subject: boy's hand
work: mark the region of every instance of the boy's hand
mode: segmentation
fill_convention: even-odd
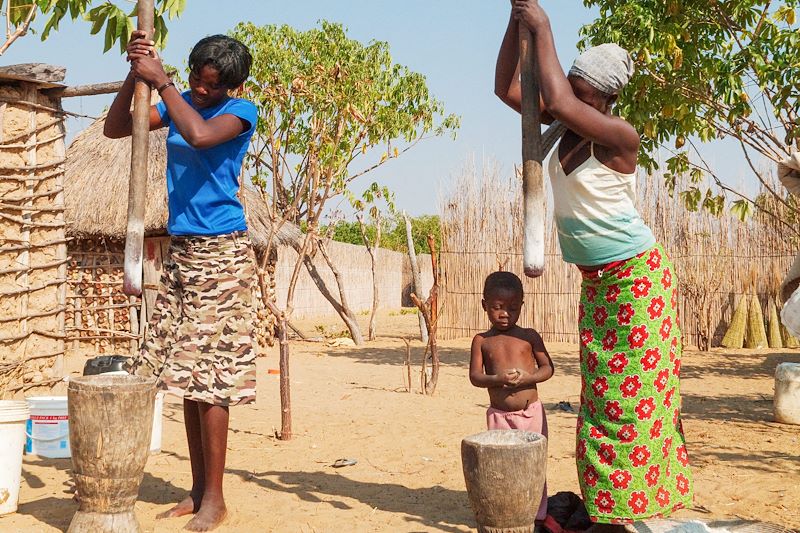
[[[519,385],[521,375],[523,371],[515,368],[507,370],[499,376],[502,384],[504,388],[513,388]]]

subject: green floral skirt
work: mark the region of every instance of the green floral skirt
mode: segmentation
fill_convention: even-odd
[[[660,244],[651,249],[608,270],[584,275],[579,312],[580,344],[582,382],[581,405],[577,426],[576,459],[583,498],[592,520],[601,523],[627,523],[653,517],[665,517],[677,509],[692,505],[693,484],[680,416],[681,402],[679,383],[681,356],[681,336],[678,323],[676,282],[674,278],[674,268]]]

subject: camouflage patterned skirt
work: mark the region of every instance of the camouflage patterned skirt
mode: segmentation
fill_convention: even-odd
[[[139,375],[157,376],[162,389],[185,399],[216,405],[228,406],[255,402],[256,369],[252,333],[255,317],[254,294],[250,286],[257,279],[250,240],[244,232],[209,237],[205,236],[172,237],[168,257],[164,264],[157,299],[140,354],[132,361],[130,371]]]

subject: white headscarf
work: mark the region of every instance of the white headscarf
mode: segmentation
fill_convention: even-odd
[[[610,95],[616,95],[627,85],[634,73],[634,64],[628,52],[617,44],[607,43],[588,49],[577,58],[569,72],[570,75],[578,76],[603,93]]]

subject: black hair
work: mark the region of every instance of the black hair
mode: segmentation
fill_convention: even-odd
[[[219,34],[203,38],[193,47],[188,59],[188,64],[191,71],[197,74],[205,66],[210,66],[218,72],[219,82],[231,90],[239,86],[248,78],[252,61],[252,57],[247,47],[239,41],[228,36]]]
[[[505,271],[498,271],[491,274],[487,277],[484,283],[483,295],[484,299],[499,291],[507,291],[522,296],[524,292],[521,279],[513,273]]]

